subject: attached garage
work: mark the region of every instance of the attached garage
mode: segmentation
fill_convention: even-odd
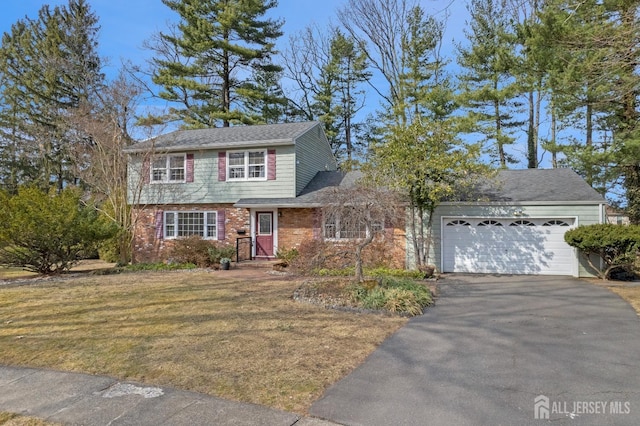
[[[486,181],[472,192],[460,196],[459,200],[443,202],[436,208],[432,222],[429,260],[440,272],[457,273],[524,274],[587,276],[592,276],[593,272],[579,253],[564,242],[564,233],[573,227],[605,222],[605,201],[603,197],[586,183],[581,177],[570,169],[501,170],[493,180]],[[407,228],[407,265],[414,265],[411,230]]]
[[[442,247],[444,272],[552,275],[576,275],[578,265],[574,249],[564,242],[564,232],[575,226],[576,218],[477,218],[443,217],[443,230]]]

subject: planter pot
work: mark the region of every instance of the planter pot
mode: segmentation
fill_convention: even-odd
[[[222,270],[229,270],[230,268],[230,263],[226,262],[225,263],[221,263],[220,266]]]

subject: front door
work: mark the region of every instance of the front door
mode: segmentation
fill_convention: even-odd
[[[274,243],[273,234],[273,212],[256,212],[256,257],[274,257],[274,252],[273,247]]]

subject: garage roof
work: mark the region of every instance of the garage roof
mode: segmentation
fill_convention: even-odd
[[[557,168],[553,169],[538,169],[504,170],[499,171],[496,178],[481,186],[466,196],[461,201],[523,202],[586,202],[601,203],[605,201],[602,195],[596,191],[580,176],[569,168]]]

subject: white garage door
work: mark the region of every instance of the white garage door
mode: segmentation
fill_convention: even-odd
[[[574,250],[564,240],[564,233],[575,225],[574,218],[550,219],[460,218],[444,218],[443,223],[443,236],[442,243],[444,272],[560,275],[574,275],[577,265]]]

